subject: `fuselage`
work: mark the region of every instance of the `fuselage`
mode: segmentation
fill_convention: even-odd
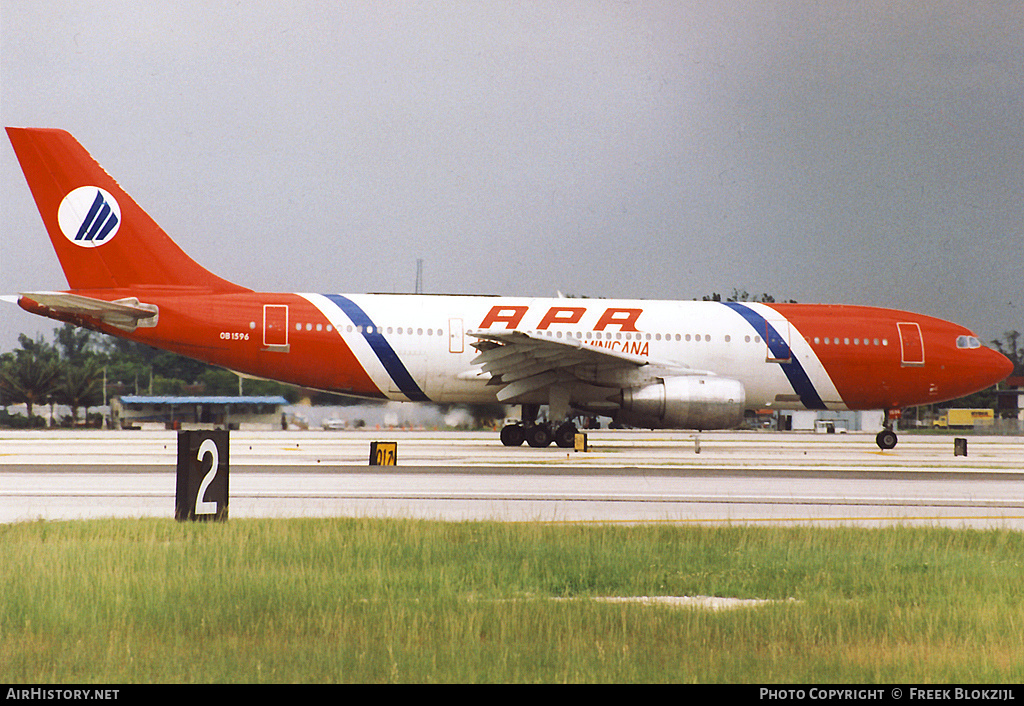
[[[890,309],[843,305],[779,304],[720,302],[376,294],[244,293],[221,294],[159,288],[147,292],[134,288],[130,294],[160,308],[157,326],[113,333],[244,373],[338,393],[374,398],[445,403],[483,403],[497,401],[490,377],[474,364],[474,331],[516,331],[634,355],[647,360],[739,380],[745,388],[747,409],[892,409],[953,399],[989,385],[1009,373],[1005,357],[985,347],[964,327],[932,317]],[[90,295],[114,301],[127,293],[90,291]],[[516,401],[547,403],[541,394]]]

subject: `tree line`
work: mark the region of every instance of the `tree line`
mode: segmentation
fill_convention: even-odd
[[[88,415],[89,408],[108,404],[111,397],[135,394],[152,395],[281,395],[292,403],[309,394],[295,387],[271,381],[247,379],[243,381],[232,372],[172,353],[68,324],[54,330],[53,341],[46,340],[41,334],[34,339],[24,334],[19,335],[19,348],[0,355],[0,423],[9,426],[44,426],[46,420],[36,415],[37,406],[62,405],[72,410],[60,423],[69,426],[81,423],[80,412],[85,411],[85,421],[98,425],[102,422],[101,414]],[[6,413],[8,404],[26,404],[27,417]]]

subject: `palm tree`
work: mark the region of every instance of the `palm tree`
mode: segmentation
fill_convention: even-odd
[[[77,420],[78,409],[83,406],[87,408],[102,403],[102,384],[103,366],[96,358],[87,358],[77,365],[63,364],[55,383],[53,398],[57,403],[68,405],[71,409],[71,422],[73,426]]]
[[[54,329],[55,341],[54,347],[57,351],[61,359],[73,365],[78,365],[92,355],[91,349],[93,342],[93,331],[75,326],[66,322],[62,327]]]
[[[52,346],[44,342],[40,336],[36,341],[29,338],[22,333],[19,337],[21,348],[5,355],[3,362],[0,366],[0,387],[8,398],[16,403],[23,402],[27,405],[27,415],[31,419],[33,415],[33,405],[46,401],[53,390],[60,371],[59,363],[56,352]]]

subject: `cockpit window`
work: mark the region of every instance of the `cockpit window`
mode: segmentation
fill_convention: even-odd
[[[973,349],[980,348],[982,344],[977,337],[962,335],[957,338],[956,344],[958,349]]]

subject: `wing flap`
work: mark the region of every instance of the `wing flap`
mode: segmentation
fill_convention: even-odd
[[[558,366],[553,366],[549,363],[537,361],[509,369],[503,369],[499,372],[503,382],[514,382],[518,380],[529,378],[538,374],[555,369]]]
[[[470,344],[479,351],[472,364],[481,366],[481,371],[490,376],[488,384],[503,386],[496,396],[500,401],[509,402],[546,387],[576,382],[600,387],[619,388],[636,386],[665,375],[708,374],[678,363],[653,361],[643,356],[587,343],[577,338],[556,338],[518,331],[475,330],[466,333],[478,340]]]
[[[526,378],[510,383],[498,392],[496,396],[499,401],[506,402],[526,394],[554,384],[563,380],[563,376],[556,372],[551,371]]]
[[[594,384],[603,380],[616,387],[614,379],[633,376],[648,365],[648,360],[642,357],[586,344],[575,338],[559,339],[516,331],[468,331],[477,341],[472,344],[479,352],[472,362],[492,377],[488,384],[501,385],[496,397],[503,402],[511,402],[531,393],[560,384],[579,382]]]

